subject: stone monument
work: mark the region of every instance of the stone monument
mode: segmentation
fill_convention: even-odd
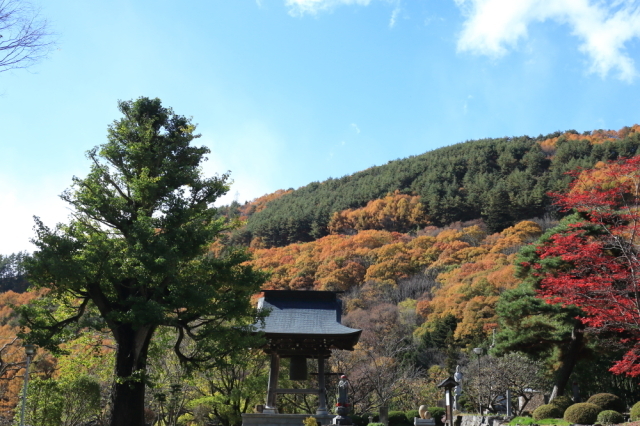
[[[428,410],[427,406],[421,405],[418,410],[420,418],[416,417],[414,419],[414,426],[435,426],[435,419],[432,418]]]
[[[458,383],[454,389],[454,398],[453,411],[461,411],[459,404],[459,400],[462,393],[462,383],[463,375],[460,371],[460,366],[458,365],[454,374],[454,380]]]
[[[337,415],[333,420],[332,424],[339,425],[353,425],[352,421],[347,415],[349,410],[348,391],[349,383],[348,379],[346,375],[342,375],[338,384],[337,402],[335,411]]]

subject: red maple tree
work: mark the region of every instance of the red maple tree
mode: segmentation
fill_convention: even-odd
[[[638,231],[640,226],[640,156],[625,160],[598,165],[593,169],[575,172],[576,177],[566,194],[556,194],[556,203],[565,211],[574,210],[580,213],[582,220],[570,225],[561,232],[554,235],[536,250],[541,262],[531,266],[539,272],[542,279],[539,294],[549,302],[579,306],[586,315],[579,317],[585,326],[596,332],[614,333],[628,349],[623,358],[615,363],[610,372],[640,377],[640,268]],[[550,265],[550,260],[555,266],[550,269],[542,264]]]

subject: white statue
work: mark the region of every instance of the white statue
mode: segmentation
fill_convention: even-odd
[[[419,408],[419,414],[421,419],[430,419],[431,417],[430,413],[426,405],[421,405]]]
[[[460,366],[458,365],[454,374],[454,380],[458,383],[454,389],[454,399],[453,410],[456,411],[461,411],[459,406],[458,401],[462,392],[462,385],[463,375],[460,371]]]

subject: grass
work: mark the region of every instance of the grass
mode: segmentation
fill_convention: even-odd
[[[571,424],[563,419],[547,419],[535,420],[531,417],[516,417],[507,424],[511,426],[520,425],[534,425],[532,424],[541,425],[552,425],[567,426]]]

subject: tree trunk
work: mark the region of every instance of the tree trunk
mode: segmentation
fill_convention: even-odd
[[[550,402],[555,398],[563,394],[570,377],[577,362],[580,353],[583,347],[583,337],[584,325],[578,321],[572,330],[571,339],[565,352],[562,357],[561,364],[557,372],[553,390],[548,401]]]
[[[119,326],[114,334],[117,345],[115,368],[115,374],[116,378],[112,392],[112,398],[110,426],[145,426],[144,413],[146,365],[149,344],[155,328],[149,327],[140,327],[136,329],[129,324]]]

